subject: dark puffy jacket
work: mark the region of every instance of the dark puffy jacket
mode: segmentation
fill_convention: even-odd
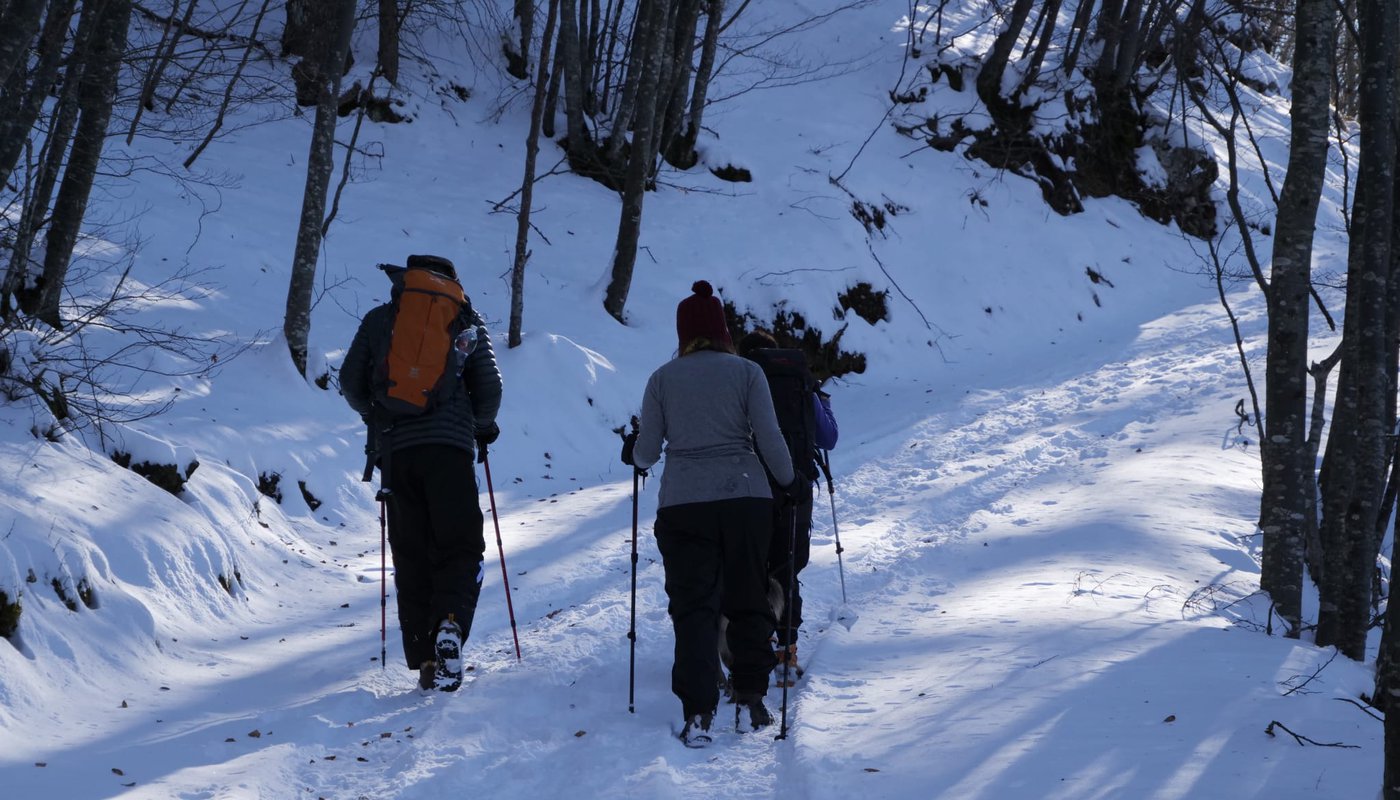
[[[474,452],[476,432],[493,428],[502,397],[502,380],[488,333],[481,317],[478,313],[475,318],[478,341],[463,370],[463,379],[441,405],[425,415],[402,420],[395,424],[388,439],[392,450],[423,444],[443,444]],[[373,411],[372,378],[375,365],[381,363],[387,355],[394,321],[394,309],[389,303],[369,311],[361,323],[342,365],[340,373],[341,391],[352,408],[377,427],[372,418]]]

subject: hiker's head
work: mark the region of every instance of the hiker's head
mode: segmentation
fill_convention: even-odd
[[[734,354],[734,348],[729,332],[723,307],[719,299],[713,296],[713,287],[705,280],[695,281],[692,287],[693,294],[680,302],[676,313],[679,353],[684,355],[701,350],[712,350]]]
[[[424,268],[456,280],[457,276],[453,263],[447,258],[434,255],[410,255],[406,263],[408,268]]]
[[[778,349],[778,344],[774,337],[766,330],[759,328],[748,333],[739,340],[738,347],[738,354],[744,357],[748,357],[755,351],[761,349]]]

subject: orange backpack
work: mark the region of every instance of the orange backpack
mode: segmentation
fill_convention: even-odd
[[[450,262],[436,257],[410,256],[407,267],[380,265],[394,284],[391,303],[394,309],[394,321],[387,355],[374,371],[373,384],[375,402],[392,419],[422,415],[436,408],[454,389],[454,382],[460,380],[466,357],[476,343],[475,316],[469,300],[457,280],[445,272],[453,271]]]

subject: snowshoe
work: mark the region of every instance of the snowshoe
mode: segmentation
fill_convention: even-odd
[[[434,688],[440,691],[449,692],[455,691],[462,685],[463,663],[461,654],[462,642],[462,634],[460,626],[455,622],[455,615],[451,614],[439,626],[435,637]]]
[[[697,749],[706,747],[713,742],[710,730],[713,718],[713,712],[691,716],[686,722],[680,735],[680,739],[686,747]]]

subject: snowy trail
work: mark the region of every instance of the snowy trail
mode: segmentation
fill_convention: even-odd
[[[638,714],[624,713],[627,506],[616,501],[616,485],[585,489],[548,506],[505,505],[503,518],[528,513],[537,549],[576,563],[546,577],[573,579],[536,589],[532,567],[517,582],[517,611],[543,602],[561,612],[522,627],[525,662],[515,667],[503,655],[498,590],[487,589],[478,627],[492,632],[469,653],[492,652],[490,667],[438,713],[445,715],[415,738],[416,745],[368,767],[382,778],[365,784],[359,776],[328,788],[376,787],[365,796],[417,796],[437,789],[484,792],[504,781],[526,793],[678,797],[725,796],[909,796],[929,767],[917,755],[929,729],[976,724],[976,738],[1002,745],[1016,738],[1015,720],[975,711],[997,687],[1026,685],[1044,698],[1072,673],[1128,660],[1154,645],[1130,643],[1135,632],[1116,623],[1119,600],[1141,608],[1141,598],[1117,584],[1159,583],[1161,578],[1104,565],[1123,549],[1108,547],[1077,565],[1008,559],[1002,546],[1024,530],[1048,527],[1037,517],[1081,503],[1106,469],[1150,441],[1157,418],[1175,416],[1199,404],[1186,390],[1201,369],[1229,370],[1230,352],[1204,334],[1217,323],[1203,312],[1165,353],[1151,340],[1126,360],[1060,383],[981,393],[915,424],[903,435],[844,453],[860,467],[839,480],[836,511],[842,527],[850,605],[860,617],[851,631],[825,622],[840,599],[825,495],[819,497],[814,562],[806,574],[811,622],[803,651],[812,672],[791,696],[791,741],[776,744],[767,736],[723,736],[719,747],[696,754],[674,742],[674,701],[667,688],[671,636],[645,509],[639,589]],[[592,573],[579,571],[578,519],[615,533]],[[986,779],[987,766],[971,768],[948,796],[961,796]],[[972,575],[1009,571],[1012,581],[991,591]],[[578,774],[549,767],[581,761],[616,766]],[[981,635],[978,630],[1023,626],[1025,636]],[[851,779],[810,781],[807,775],[829,775],[834,761]],[[530,697],[530,702],[507,708],[496,697]],[[1104,650],[1094,643],[1105,635],[1125,641]],[[1086,598],[1065,614],[1077,590]],[[1050,551],[1032,537],[1024,548]],[[977,549],[995,536],[997,550]],[[1114,534],[1098,533],[1098,546]],[[1029,615],[1028,604],[1047,611]]]
[[[510,481],[496,493],[524,660],[516,662],[488,511],[486,582],[467,653],[471,676],[457,695],[422,695],[400,664],[391,599],[388,670],[378,665],[379,525],[368,510],[351,531],[303,525],[300,548],[289,553],[279,583],[249,593],[246,614],[181,633],[145,694],[86,717],[87,730],[46,755],[55,769],[12,769],[14,797],[51,796],[55,781],[87,798],[415,798],[500,793],[547,797],[1185,798],[1204,779],[1251,796],[1261,785],[1283,796],[1313,764],[1306,755],[1282,764],[1221,758],[1255,748],[1257,729],[1220,738],[1219,724],[1247,704],[1278,699],[1277,681],[1313,670],[1318,654],[1296,644],[1239,634],[1191,593],[1211,583],[1231,598],[1237,570],[1250,571],[1247,511],[1258,466],[1233,429],[1229,388],[1201,392],[1202,383],[1228,386],[1235,352],[1217,314],[1203,306],[1142,327],[1139,339],[1113,360],[1083,373],[1076,364],[1017,387],[948,386],[936,402],[887,401],[923,411],[865,442],[853,423],[839,452],[837,502],[852,626],[829,621],[841,601],[828,497],[817,496],[812,563],[803,576],[809,616],[801,651],[809,674],[789,696],[790,740],[730,733],[729,707],[719,710],[717,746],[692,752],[676,742],[677,708],[668,686],[672,639],[653,537],[655,485],[642,492],[637,614],[636,714],[627,713],[631,485],[617,480],[556,490],[555,481]],[[1192,675],[1162,674],[1161,660],[1191,665]],[[875,403],[853,385],[848,403]]]

